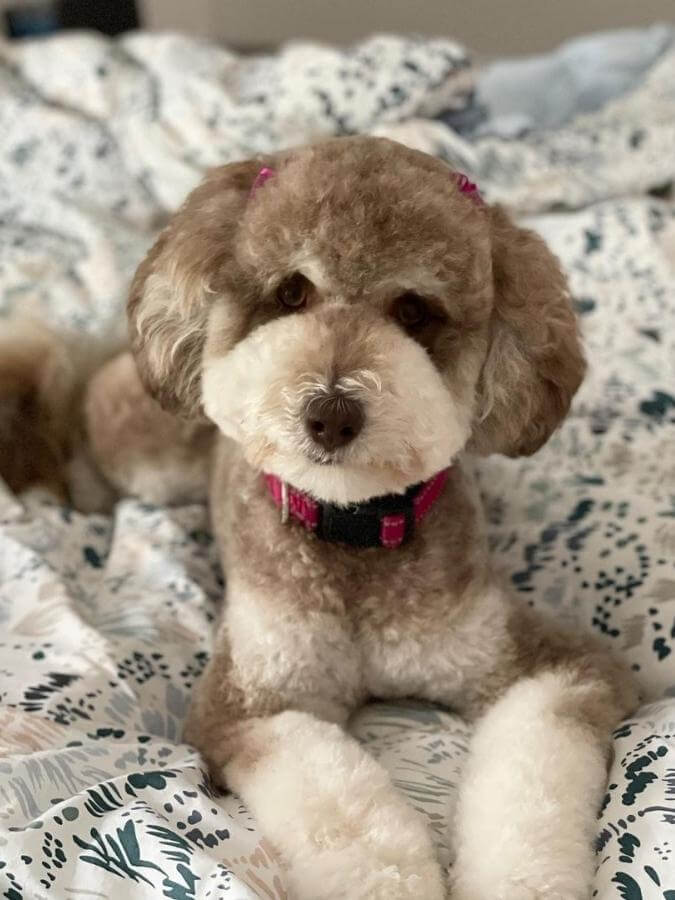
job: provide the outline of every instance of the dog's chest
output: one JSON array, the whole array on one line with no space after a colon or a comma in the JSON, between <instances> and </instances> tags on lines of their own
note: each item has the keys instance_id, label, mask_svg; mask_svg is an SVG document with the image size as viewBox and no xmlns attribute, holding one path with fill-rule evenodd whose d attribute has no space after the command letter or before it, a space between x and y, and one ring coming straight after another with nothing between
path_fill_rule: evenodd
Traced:
<instances>
[{"instance_id":1,"label":"dog's chest","mask_svg":"<svg viewBox=\"0 0 675 900\"><path fill-rule=\"evenodd\" d=\"M411 542L397 549L375 548L360 550L319 540L296 523L281 524L278 509L270 501L258 476L246 478L237 472L227 503L228 511L219 528L226 570L255 589L256 596L269 598L270 622L295 621L307 630L320 619L322 634L312 639L332 646L330 633L349 643L350 666L358 666L366 693L378 696L426 695L426 684L442 682L448 686L449 699L461 690L465 672L471 669L476 653L474 629L470 626L466 598L485 577L486 553L472 496L461 476L456 477ZM231 595L229 602L236 605L241 600Z\"/></svg>"}]
</instances>

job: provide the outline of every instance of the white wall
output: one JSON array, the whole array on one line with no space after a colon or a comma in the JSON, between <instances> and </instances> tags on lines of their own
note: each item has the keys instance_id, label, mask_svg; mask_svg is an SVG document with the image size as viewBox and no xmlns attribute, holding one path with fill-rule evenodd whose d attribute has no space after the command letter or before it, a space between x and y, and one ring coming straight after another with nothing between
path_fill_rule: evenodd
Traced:
<instances>
[{"instance_id":1,"label":"white wall","mask_svg":"<svg viewBox=\"0 0 675 900\"><path fill-rule=\"evenodd\" d=\"M334 42L348 42L373 31L417 32L425 34L454 36L480 53L494 55L534 52L551 48L569 36L595 30L675 20L675 0L501 0L366 0L139 0L150 27L179 29L223 40L233 45L258 47L297 37L311 37Z\"/></svg>"}]
</instances>

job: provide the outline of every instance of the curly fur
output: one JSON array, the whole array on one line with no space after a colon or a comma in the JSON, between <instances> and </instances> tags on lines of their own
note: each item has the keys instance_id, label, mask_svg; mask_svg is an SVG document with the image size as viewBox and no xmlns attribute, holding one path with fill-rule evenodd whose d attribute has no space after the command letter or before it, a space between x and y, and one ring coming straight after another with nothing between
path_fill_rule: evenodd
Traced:
<instances>
[{"instance_id":1,"label":"curly fur","mask_svg":"<svg viewBox=\"0 0 675 900\"><path fill-rule=\"evenodd\" d=\"M585 370L563 273L540 237L513 224L501 208L477 205L459 191L445 163L384 139L344 138L214 170L178 211L136 273L128 306L134 366L129 355L112 363L93 380L85 407L92 448L117 489L153 495L153 462L162 460L163 484L179 496L202 489L198 473L210 466L210 504L229 586L211 660L196 690L184 737L200 749L216 778L240 791L285 860L293 896L300 900L442 898L447 888L420 817L402 801L380 768L342 729L352 712L368 698L415 696L453 706L478 724L459 803L457 860L450 877L452 900L587 899L593 866L592 836L613 726L637 703L631 679L593 640L564 632L535 615L502 589L490 571L484 527L467 453L530 454L543 444L564 417ZM404 488L454 463L446 491L411 542L396 551L325 544L296 525L283 525L261 482L260 470L272 472L323 499L344 504ZM302 422L307 403L330 393L358 400L364 411L364 428L350 444L333 452L315 447ZM299 272L307 279L306 304L299 312L281 310L274 294L284 278ZM411 291L425 298L430 315L414 330L395 320L396 299ZM251 185L263 164L276 173L251 197Z\"/></svg>"}]
</instances>

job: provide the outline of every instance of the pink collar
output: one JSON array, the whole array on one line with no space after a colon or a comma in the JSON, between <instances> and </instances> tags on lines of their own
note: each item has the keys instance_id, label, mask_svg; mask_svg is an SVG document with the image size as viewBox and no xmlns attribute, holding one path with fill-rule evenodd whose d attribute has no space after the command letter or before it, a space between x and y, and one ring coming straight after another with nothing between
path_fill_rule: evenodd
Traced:
<instances>
[{"instance_id":1,"label":"pink collar","mask_svg":"<svg viewBox=\"0 0 675 900\"><path fill-rule=\"evenodd\" d=\"M403 494L378 497L365 502L344 507L318 501L309 495L290 486L274 475L265 474L264 479L272 499L282 512L282 522L294 519L322 540L338 542L361 548L374 547L397 548L411 539L416 528L424 519L441 495L451 472L451 467L441 471L427 481L412 486Z\"/></svg>"}]
</instances>

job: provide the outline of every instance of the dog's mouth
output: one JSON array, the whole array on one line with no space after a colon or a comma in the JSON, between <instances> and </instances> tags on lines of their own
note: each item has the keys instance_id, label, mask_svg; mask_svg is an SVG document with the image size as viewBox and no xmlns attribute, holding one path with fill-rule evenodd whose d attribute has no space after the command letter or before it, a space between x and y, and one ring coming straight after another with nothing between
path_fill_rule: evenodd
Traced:
<instances>
[{"instance_id":1,"label":"dog's mouth","mask_svg":"<svg viewBox=\"0 0 675 900\"><path fill-rule=\"evenodd\" d=\"M321 466L334 466L339 464L341 461L337 453L332 453L312 451L308 451L306 454L306 458L313 464Z\"/></svg>"}]
</instances>

